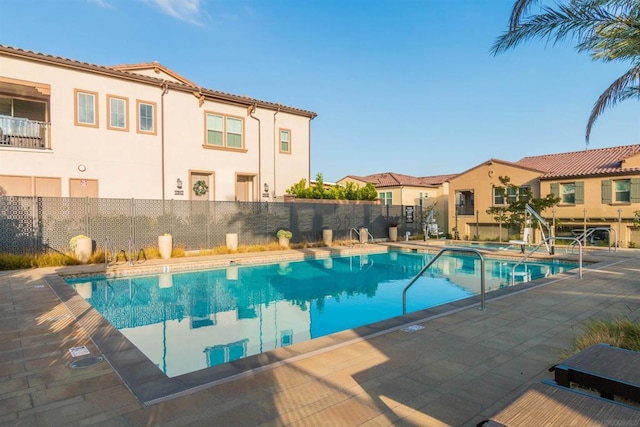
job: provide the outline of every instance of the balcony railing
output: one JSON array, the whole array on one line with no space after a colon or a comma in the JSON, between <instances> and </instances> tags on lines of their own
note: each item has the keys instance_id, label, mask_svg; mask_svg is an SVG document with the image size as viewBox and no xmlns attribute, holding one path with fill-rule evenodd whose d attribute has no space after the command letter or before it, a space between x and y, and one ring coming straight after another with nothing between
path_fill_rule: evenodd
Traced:
<instances>
[{"instance_id":1,"label":"balcony railing","mask_svg":"<svg viewBox=\"0 0 640 427\"><path fill-rule=\"evenodd\" d=\"M456 208L456 215L461 216L466 216L475 215L475 213L474 206L461 206L457 205Z\"/></svg>"},{"instance_id":2,"label":"balcony railing","mask_svg":"<svg viewBox=\"0 0 640 427\"><path fill-rule=\"evenodd\" d=\"M46 122L0 115L0 147L12 147L36 149L49 149L48 139L47 141L50 123Z\"/></svg>"}]
</instances>

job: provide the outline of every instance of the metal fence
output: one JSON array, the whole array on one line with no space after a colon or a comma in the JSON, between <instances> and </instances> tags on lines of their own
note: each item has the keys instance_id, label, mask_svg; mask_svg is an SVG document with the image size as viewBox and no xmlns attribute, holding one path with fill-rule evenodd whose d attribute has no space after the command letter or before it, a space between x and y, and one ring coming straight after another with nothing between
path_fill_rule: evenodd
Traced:
<instances>
[{"instance_id":1,"label":"metal fence","mask_svg":"<svg viewBox=\"0 0 640 427\"><path fill-rule=\"evenodd\" d=\"M292 243L322 241L322 230L326 228L333 230L333 240L349 240L351 228L366 227L375 240L388 238L388 223L399 223L398 235L403 238L408 231L413 235L422 233L422 212L420 206L393 206L373 204L329 203L222 202L159 200L22 197L21 197L0 197L0 253L37 253L49 251L68 252L70 238L80 234L91 237L99 248L108 237L116 251L127 248L130 238L137 247L157 246L157 237L168 232L173 236L174 245L182 245L187 250L205 249L225 245L227 233L237 233L240 245L263 244L275 241L277 229L287 229L293 232Z\"/></svg>"}]
</instances>

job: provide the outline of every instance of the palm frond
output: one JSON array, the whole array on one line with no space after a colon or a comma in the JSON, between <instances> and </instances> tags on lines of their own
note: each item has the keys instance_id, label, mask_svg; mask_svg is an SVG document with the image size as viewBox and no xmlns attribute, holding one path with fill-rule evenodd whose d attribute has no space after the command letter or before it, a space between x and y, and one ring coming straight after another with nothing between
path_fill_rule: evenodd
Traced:
<instances>
[{"instance_id":1,"label":"palm frond","mask_svg":"<svg viewBox=\"0 0 640 427\"><path fill-rule=\"evenodd\" d=\"M519 25L521 20L525 13L529 10L532 5L539 0L516 0L516 1L512 10L509 23L509 31L514 31Z\"/></svg>"},{"instance_id":2,"label":"palm frond","mask_svg":"<svg viewBox=\"0 0 640 427\"><path fill-rule=\"evenodd\" d=\"M604 110L611 107L624 100L631 98L633 94L640 94L640 89L633 84L640 83L640 62L633 67L613 82L600 96L594 105L587 124L585 136L586 144L588 145L592 129L598 117L602 114Z\"/></svg>"},{"instance_id":3,"label":"palm frond","mask_svg":"<svg viewBox=\"0 0 640 427\"><path fill-rule=\"evenodd\" d=\"M589 8L578 2L568 5L559 5L557 9L543 8L543 13L530 17L513 31L508 31L498 38L490 50L494 55L508 50L527 40L534 39L547 39L556 43L568 38L578 39L579 44L593 37L593 33L599 28L606 28L616 22L618 17L602 7Z\"/></svg>"}]
</instances>

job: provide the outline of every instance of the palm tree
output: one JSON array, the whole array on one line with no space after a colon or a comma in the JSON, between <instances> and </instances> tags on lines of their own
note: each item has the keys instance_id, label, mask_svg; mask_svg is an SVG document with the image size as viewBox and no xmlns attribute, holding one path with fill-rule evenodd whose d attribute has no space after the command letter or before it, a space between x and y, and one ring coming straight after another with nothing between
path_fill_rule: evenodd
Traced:
<instances>
[{"instance_id":1,"label":"palm tree","mask_svg":"<svg viewBox=\"0 0 640 427\"><path fill-rule=\"evenodd\" d=\"M494 55L508 50L529 39L546 39L555 43L568 39L576 40L575 48L580 52L588 52L593 60L608 61L623 61L631 63L631 68L616 80L603 92L595 103L586 126L585 140L588 145L592 128L595 122L605 109L630 98L640 98L640 0L566 0L553 8L541 6L539 14L528 14L529 10L540 0L515 0L509 23L509 30L498 38L490 50Z\"/></svg>"}]
</instances>

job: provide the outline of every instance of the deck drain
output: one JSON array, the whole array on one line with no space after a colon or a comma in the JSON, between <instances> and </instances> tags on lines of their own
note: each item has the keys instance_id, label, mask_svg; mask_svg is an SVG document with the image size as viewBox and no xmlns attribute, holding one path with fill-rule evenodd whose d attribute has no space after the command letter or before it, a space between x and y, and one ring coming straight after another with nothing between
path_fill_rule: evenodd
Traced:
<instances>
[{"instance_id":1,"label":"deck drain","mask_svg":"<svg viewBox=\"0 0 640 427\"><path fill-rule=\"evenodd\" d=\"M411 333L416 331L424 329L424 327L419 325L412 325L404 328L402 328L402 331Z\"/></svg>"},{"instance_id":2,"label":"deck drain","mask_svg":"<svg viewBox=\"0 0 640 427\"><path fill-rule=\"evenodd\" d=\"M75 360L74 361L70 363L69 367L74 368L83 368L87 367L92 366L103 361L105 359L101 356L89 356L91 357L86 357L81 359Z\"/></svg>"}]
</instances>

